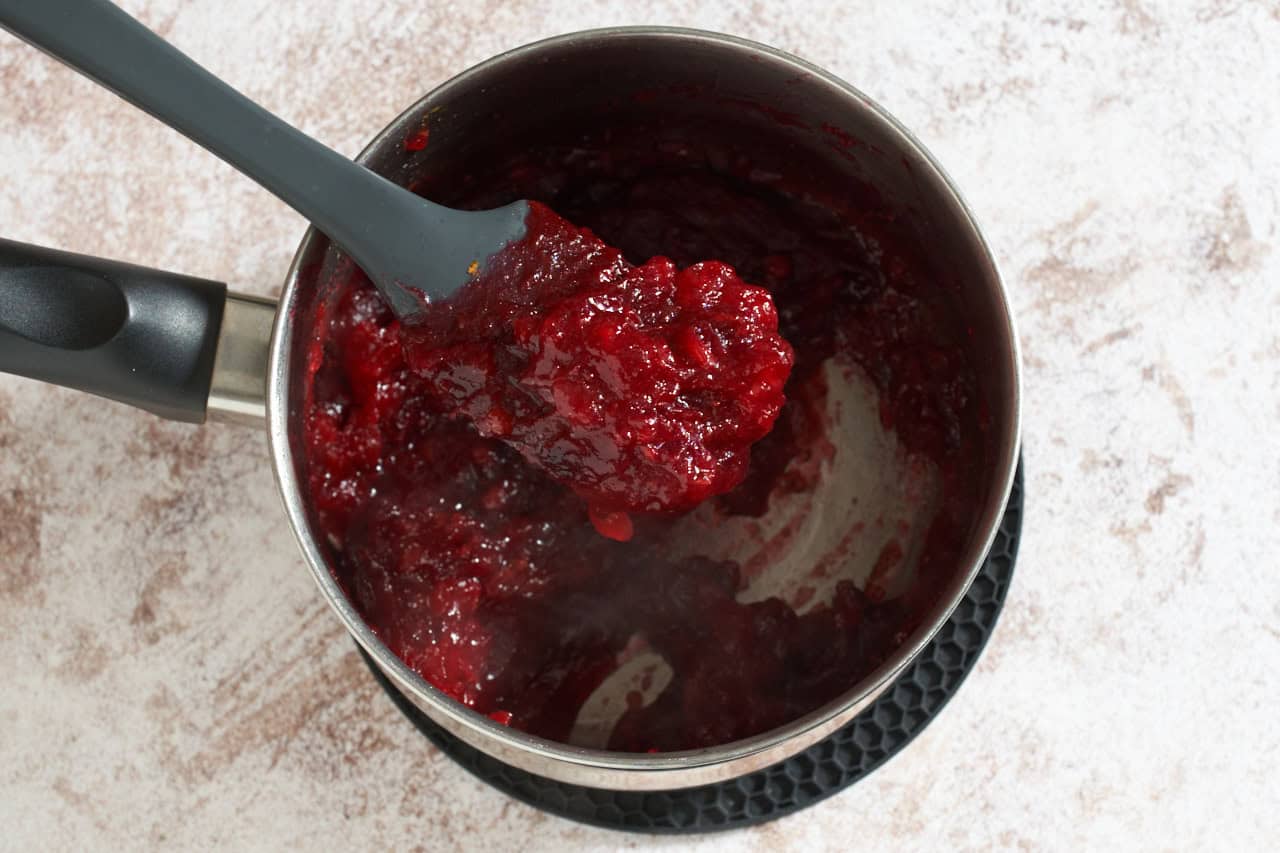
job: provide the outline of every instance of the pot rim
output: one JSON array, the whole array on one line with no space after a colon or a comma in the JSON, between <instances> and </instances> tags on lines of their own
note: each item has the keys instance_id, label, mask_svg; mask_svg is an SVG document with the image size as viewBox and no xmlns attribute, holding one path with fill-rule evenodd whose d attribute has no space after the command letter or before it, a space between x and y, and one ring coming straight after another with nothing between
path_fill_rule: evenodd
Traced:
<instances>
[{"instance_id":1,"label":"pot rim","mask_svg":"<svg viewBox=\"0 0 1280 853\"><path fill-rule=\"evenodd\" d=\"M842 724L867 705L913 659L947 621L976 576L995 537L1013 484L1021 441L1022 354L1008 290L975 215L944 168L908 129L866 94L822 68L775 48L731 35L681 27L631 26L592 29L554 36L511 49L464 70L418 99L380 131L355 159L364 165L388 144L398 144L406 122L420 115L426 104L492 67L553 48L612 39L651 38L726 46L761 55L832 86L870 112L900 138L903 148L934 170L981 251L988 280L997 290L1010 343L1008 370L1011 417L1005 458L991 461L1001 472L984 514L986 530L944 608L928 624L919 626L882 665L835 700L782 726L742 740L708 748L656 754L635 754L577 747L516 731L464 706L429 683L400 660L376 636L340 588L311 532L301 486L289 446L289 355L293 345L293 322L302 259L320 234L310 226L299 245L287 273L271 338L267 390L268 436L275 477L293 531L319 589L355 640L410 698L433 718L483 751L537 755L539 772L566 781L580 781L564 764L584 769L622 771L627 778L648 774L658 781L643 787L674 788L739 775L746 771L710 776L694 772L715 766L736 764L794 741L795 752ZM786 756L773 755L767 764Z\"/></svg>"}]
</instances>

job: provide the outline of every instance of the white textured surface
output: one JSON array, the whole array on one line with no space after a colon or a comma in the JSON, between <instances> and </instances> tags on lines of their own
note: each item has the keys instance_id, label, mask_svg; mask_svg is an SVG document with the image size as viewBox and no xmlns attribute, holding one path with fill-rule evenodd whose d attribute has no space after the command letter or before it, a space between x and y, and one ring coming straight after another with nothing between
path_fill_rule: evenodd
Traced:
<instances>
[{"instance_id":1,"label":"white textured surface","mask_svg":"<svg viewBox=\"0 0 1280 853\"><path fill-rule=\"evenodd\" d=\"M532 38L589 26L643 22L676 23L735 32L795 51L866 89L920 134L967 192L1005 269L1018 311L1026 354L1028 505L1023 553L1005 614L981 665L952 704L907 751L855 788L787 820L699 841L622 836L547 817L490 790L429 748L377 691L300 564L273 490L262 436L228 428L185 428L76 394L0 376L0 844L17 849L170 846L565 850L566 846L729 849L1275 849L1280 843L1278 702L1280 690L1280 258L1280 6L1271 2L1041 2L651 3L642 22L632 2L307 4L301 0L135 0L124 5L236 85L348 154L427 88L467 65ZM266 294L279 282L303 225L295 215L187 142L11 38L0 36L0 235L190 272Z\"/></svg>"}]
</instances>

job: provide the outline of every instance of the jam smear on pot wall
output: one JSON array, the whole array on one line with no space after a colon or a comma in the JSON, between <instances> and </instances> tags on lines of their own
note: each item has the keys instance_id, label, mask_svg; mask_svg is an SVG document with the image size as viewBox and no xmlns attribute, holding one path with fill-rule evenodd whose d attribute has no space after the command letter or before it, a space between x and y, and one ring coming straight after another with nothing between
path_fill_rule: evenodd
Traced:
<instances>
[{"instance_id":1,"label":"jam smear on pot wall","mask_svg":"<svg viewBox=\"0 0 1280 853\"><path fill-rule=\"evenodd\" d=\"M750 445L768 433L783 404L783 387L792 365L791 347L777 334L777 316L769 291L743 283L728 265L710 260L680 270L668 258L654 257L637 267L586 229L575 227L542 204L532 201L525 237L491 259L484 272L446 304L428 308L426 323L400 329L407 362L443 409L470 421L482 436L501 439L520 451L527 460L586 499L598 531L624 542L632 533L631 512L684 512L740 483L747 473Z\"/></svg>"},{"instance_id":2,"label":"jam smear on pot wall","mask_svg":"<svg viewBox=\"0 0 1280 853\"><path fill-rule=\"evenodd\" d=\"M780 332L795 350L784 404L771 431L752 446L742 483L709 501L725 518L766 514L771 496L815 487L791 462L817 445L840 441L810 401L823 399L824 366L834 364L860 370L879 391L881 421L908 451L929 457L941 478L935 516L919 551L915 584L894 599L841 581L831 599L800 613L777 598L742 603L743 569L731 561L670 557L675 519L635 514L629 543L614 542L596 533L587 501L509 444L452 415L401 344L401 329L362 274L349 265L335 272L314 349L304 411L304 450L313 519L330 544L334 573L374 632L407 664L460 702L512 727L565 742L580 708L639 638L670 665L673 678L650 704L628 702L607 746L624 751L663 751L710 746L761 733L816 709L847 691L891 654L932 605L968 534L983 446L981 407L964 343L967 335L917 248L870 199L863 214L813 202L820 188L785 181L785 155L764 167L736 150L734 139L702 131L669 126L568 134L562 144L531 144L526 153L418 190L443 203L484 209L519 198L538 198L638 262L662 254L681 266L716 257L771 292ZM620 523L596 510L597 524Z\"/></svg>"}]
</instances>

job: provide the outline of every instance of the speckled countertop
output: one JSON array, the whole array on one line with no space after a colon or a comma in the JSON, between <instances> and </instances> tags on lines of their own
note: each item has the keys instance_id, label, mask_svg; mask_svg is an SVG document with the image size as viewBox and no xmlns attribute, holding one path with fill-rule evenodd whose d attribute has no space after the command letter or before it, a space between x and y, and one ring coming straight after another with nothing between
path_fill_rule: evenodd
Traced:
<instances>
[{"instance_id":1,"label":"speckled countertop","mask_svg":"<svg viewBox=\"0 0 1280 853\"><path fill-rule=\"evenodd\" d=\"M1280 218L1280 5L1272 2L1041 2L651 3L594 2L445 4L350 0L324 15L303 0L133 0L123 5L238 87L347 154L437 81L500 50L555 32L620 23L676 23L743 34L800 53L865 89L910 125L945 163L983 220L1011 287L1025 347L1028 508L1021 561L1005 614L978 669L953 703L908 750L856 787L789 819L696 842L703 849L1273 849L1280 844L1278 699L1280 695ZM272 483L263 435L248 429L179 426L87 396L0 376L0 845L16 849L234 846L403 849L689 848L694 841L623 836L544 816L485 787L426 744L377 689L301 564ZM188 142L13 39L0 37L0 235L189 272L265 295L275 292L304 225L295 214Z\"/></svg>"}]
</instances>

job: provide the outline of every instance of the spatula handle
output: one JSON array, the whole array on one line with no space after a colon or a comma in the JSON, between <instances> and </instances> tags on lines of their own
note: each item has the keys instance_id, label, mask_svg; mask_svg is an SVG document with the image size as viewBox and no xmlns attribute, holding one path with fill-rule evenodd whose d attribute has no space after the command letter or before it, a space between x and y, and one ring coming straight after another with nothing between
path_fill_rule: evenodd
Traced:
<instances>
[{"instance_id":1,"label":"spatula handle","mask_svg":"<svg viewBox=\"0 0 1280 853\"><path fill-rule=\"evenodd\" d=\"M254 103L107 0L0 0L0 26L92 79L193 140L244 173L296 210L345 250L373 277L398 314L420 310L419 298L393 284L414 281L422 260L450 247L433 247L433 240L443 238L454 212L422 200L316 141ZM386 238L422 221L425 212L439 214L441 233L422 233L408 243L416 250L412 258L402 258L375 248L387 244Z\"/></svg>"}]
</instances>

